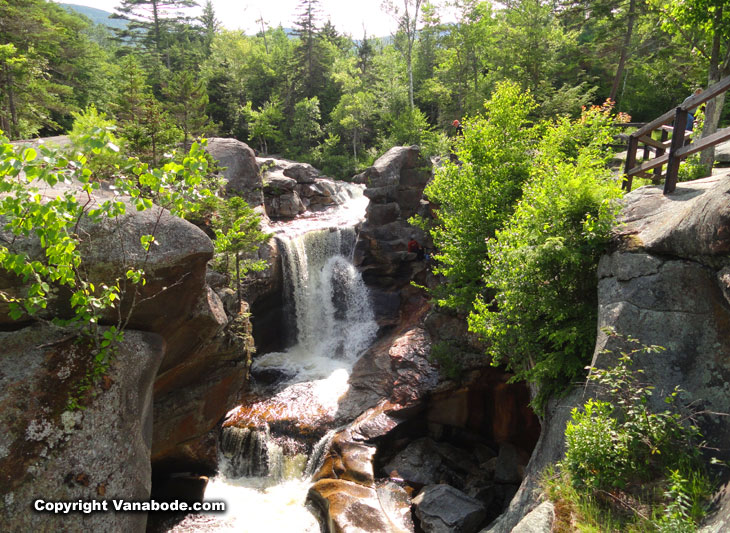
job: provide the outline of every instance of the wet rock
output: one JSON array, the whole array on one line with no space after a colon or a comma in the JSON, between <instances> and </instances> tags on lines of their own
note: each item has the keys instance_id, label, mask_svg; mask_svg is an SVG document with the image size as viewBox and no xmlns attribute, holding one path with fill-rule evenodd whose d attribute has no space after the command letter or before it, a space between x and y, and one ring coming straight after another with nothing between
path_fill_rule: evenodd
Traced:
<instances>
[{"instance_id":1,"label":"wet rock","mask_svg":"<svg viewBox=\"0 0 730 533\"><path fill-rule=\"evenodd\" d=\"M430 485L424 488L413 501L416 509L415 513L424 532L429 533L472 533L478 531L479 527L486 516L485 506L479 501L448 485Z\"/></svg>"},{"instance_id":2,"label":"wet rock","mask_svg":"<svg viewBox=\"0 0 730 533\"><path fill-rule=\"evenodd\" d=\"M92 366L93 358L85 345L70 338L61 330L38 324L15 332L0 332L3 351L0 378L0 509L4 531L141 531L145 529L146 513L116 513L110 512L57 514L33 512L33 502L39 498L49 501L84 501L109 499L148 500L150 495L150 449L152 437L152 386L156 370L163 357L163 339L154 334L128 330L95 395L79 395L78 388ZM76 397L85 408L72 410L67 407L70 397Z\"/></svg>"},{"instance_id":3,"label":"wet rock","mask_svg":"<svg viewBox=\"0 0 730 533\"><path fill-rule=\"evenodd\" d=\"M334 479L323 479L314 483L309 492L308 498L321 509L326 519L327 531L334 533L360 532L367 533L380 533L385 532L400 533L413 532L413 527L409 520L408 512L410 507L407 503L407 497L388 487L378 489L361 485L350 481Z\"/></svg>"},{"instance_id":4,"label":"wet rock","mask_svg":"<svg viewBox=\"0 0 730 533\"><path fill-rule=\"evenodd\" d=\"M500 445L499 454L497 458L494 478L496 482L519 484L522 480L519 456L516 448L512 445L508 443L504 443Z\"/></svg>"},{"instance_id":5,"label":"wet rock","mask_svg":"<svg viewBox=\"0 0 730 533\"><path fill-rule=\"evenodd\" d=\"M295 191L288 193L284 193L273 196L266 195L265 199L266 213L271 219L293 218L306 211L306 207L299 196Z\"/></svg>"},{"instance_id":6,"label":"wet rock","mask_svg":"<svg viewBox=\"0 0 730 533\"><path fill-rule=\"evenodd\" d=\"M235 139L225 138L209 138L206 149L219 163L222 167L226 167L223 173L226 184L226 192L230 195L238 195L243 197L250 206L254 207L263 205L263 185L254 151L246 144Z\"/></svg>"}]
</instances>

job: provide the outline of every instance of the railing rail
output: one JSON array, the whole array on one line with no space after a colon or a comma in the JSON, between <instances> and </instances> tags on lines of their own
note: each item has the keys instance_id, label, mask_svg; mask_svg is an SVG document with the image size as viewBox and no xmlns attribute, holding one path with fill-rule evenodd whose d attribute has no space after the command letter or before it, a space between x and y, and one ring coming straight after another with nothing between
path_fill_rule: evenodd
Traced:
<instances>
[{"instance_id":1,"label":"railing rail","mask_svg":"<svg viewBox=\"0 0 730 533\"><path fill-rule=\"evenodd\" d=\"M725 128L694 143L689 138L689 133L686 129L688 117L688 110L698 107L718 95L730 90L730 75L702 92L686 100L683 104L640 127L630 135L625 165L624 181L621 187L630 192L634 176L651 176L657 183L664 176L664 195L673 192L676 188L679 166L681 160L706 148L713 146L730 138L730 128ZM637 153L640 143L644 143L643 161L637 163ZM661 130L661 141L653 140L652 133L657 130ZM655 149L655 158L649 158L651 148ZM662 176L662 167L666 164L666 173ZM653 170L653 175L648 174L648 170ZM673 126L667 125L673 122Z\"/></svg>"}]
</instances>

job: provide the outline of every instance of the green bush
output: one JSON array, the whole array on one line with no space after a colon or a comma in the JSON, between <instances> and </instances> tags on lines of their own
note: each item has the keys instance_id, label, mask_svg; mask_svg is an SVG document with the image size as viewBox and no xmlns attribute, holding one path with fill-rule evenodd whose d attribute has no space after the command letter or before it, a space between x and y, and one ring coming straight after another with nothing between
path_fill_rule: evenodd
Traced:
<instances>
[{"instance_id":1,"label":"green bush","mask_svg":"<svg viewBox=\"0 0 730 533\"><path fill-rule=\"evenodd\" d=\"M560 467L574 491L562 491L571 498L582 497L594 502L607 502L609 511L616 502L632 500L652 507L651 530L678 532L695 530L695 524L704 514L704 503L711 491L710 484L702 466L700 450L701 434L692 421L692 414L678 404L681 389L676 388L664 400L668 408L659 412L652 411L649 401L654 389L642 381L642 371L632 369L633 359L642 354L656 353L663 348L642 345L633 339L627 339L630 350L621 352L614 365L607 368L591 368L590 380L596 383L598 393L604 400L589 399L581 409L574 408L565 431L566 453ZM647 514L632 519L650 520ZM626 495L619 498L617 491L621 491Z\"/></svg>"},{"instance_id":2,"label":"green bush","mask_svg":"<svg viewBox=\"0 0 730 533\"><path fill-rule=\"evenodd\" d=\"M126 162L126 158L121 155L124 151L124 143L115 133L117 128L115 120L107 118L106 113L99 113L93 104L80 113L73 113L74 123L69 135L75 149L85 149L84 155L86 159L87 167L91 170L93 180L109 180L119 172L121 166ZM93 145L89 151L89 144Z\"/></svg>"},{"instance_id":3,"label":"green bush","mask_svg":"<svg viewBox=\"0 0 730 533\"><path fill-rule=\"evenodd\" d=\"M436 170L434 178L425 189L426 197L437 206L437 221L430 231L436 249L434 273L444 276L444 282L433 291L438 304L466 312L470 311L477 295L483 293L482 274L487 251L487 241L512 213L515 201L521 196L523 182L527 179L531 156L529 149L534 146L536 131L527 124L528 116L535 106L531 96L514 83L506 82L498 85L491 99L485 103L484 114L464 121L464 136L457 142L454 152L459 162L449 160Z\"/></svg>"},{"instance_id":4,"label":"green bush","mask_svg":"<svg viewBox=\"0 0 730 533\"><path fill-rule=\"evenodd\" d=\"M597 301L597 264L608 240L616 209L612 200L620 195L619 185L613 180L605 163L608 157L610 109L604 107L587 110L578 121L562 118L547 126L533 156L529 179L514 213L487 243L483 282L494 291L493 299L478 297L469 320L470 329L490 342L489 354L495 364L503 364L515 373L515 379L526 380L537 385L537 394L532 403L539 411L549 395L565 390L570 382L575 381L590 358L594 347Z\"/></svg>"}]
</instances>

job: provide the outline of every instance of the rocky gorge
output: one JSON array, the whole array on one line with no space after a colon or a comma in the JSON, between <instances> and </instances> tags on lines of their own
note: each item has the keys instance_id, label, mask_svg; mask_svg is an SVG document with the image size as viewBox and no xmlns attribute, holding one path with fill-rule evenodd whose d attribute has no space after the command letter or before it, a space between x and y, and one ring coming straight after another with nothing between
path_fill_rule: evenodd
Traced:
<instances>
[{"instance_id":1,"label":"rocky gorge","mask_svg":"<svg viewBox=\"0 0 730 533\"><path fill-rule=\"evenodd\" d=\"M258 252L269 267L246 280L244 310L208 264L214 252L210 239L195 225L162 213L159 247L150 266L149 299L135 310L122 346L94 397L85 397L83 410L67 411L65 400L86 370L85 349L34 321L12 322L2 310L4 359L0 369L0 472L4 478L0 506L5 530L142 531L146 515L106 513L59 516L29 512L34 499L56 500L202 498L208 477L225 468L228 476L289 479L307 474L303 495L326 532L398 532L551 531L552 505L542 500L539 479L544 468L562 457L564 428L571 409L584 401L582 389L552 402L542 420L531 413L527 386L510 382L510 375L487 364L459 318L434 309L419 286L437 283L427 263L407 249L411 238L430 248L427 235L407 222L412 215L431 216L432 208L422 197L433 168L416 147L394 147L348 185L325 177L310 165L271 158L257 158L249 146L231 139L211 139L207 149L223 165L228 194L239 194L261 213L265 225L275 237ZM661 391L679 384L708 411L730 413L730 353L726 338L730 307L728 180L711 178L679 186L675 194L665 198L657 188L642 188L627 196L611 252L602 259L599 271L599 324L668 348L659 358L642 362L648 377ZM124 262L113 243L137 241L153 221L153 212L131 213L123 231L110 227L91 227L92 243L84 258L90 270L104 276ZM707 416L702 426L709 443L727 455L728 418ZM328 354L325 375L297 381L293 376L311 371L294 347L306 347L300 352ZM443 340L459 345L459 376L450 375L433 350ZM730 499L721 489L705 530L722 532L727 525ZM183 527L215 530L215 524L175 517L172 522L150 523L163 531ZM251 312L243 327L251 333L258 352L231 332L235 319ZM340 394L317 405L317 379L341 378L322 383ZM339 209L364 196L368 201L361 214ZM597 363L610 338L600 334L595 352ZM16 280L1 278L2 288L11 290Z\"/></svg>"}]
</instances>

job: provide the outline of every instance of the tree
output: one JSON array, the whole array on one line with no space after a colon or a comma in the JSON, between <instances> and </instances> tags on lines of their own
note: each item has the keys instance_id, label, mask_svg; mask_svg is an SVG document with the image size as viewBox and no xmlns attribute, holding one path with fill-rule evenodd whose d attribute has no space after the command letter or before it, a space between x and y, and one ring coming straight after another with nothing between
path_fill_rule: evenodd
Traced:
<instances>
[{"instance_id":1,"label":"tree","mask_svg":"<svg viewBox=\"0 0 730 533\"><path fill-rule=\"evenodd\" d=\"M127 56L123 61L123 68L121 69L120 94L116 107L116 115L122 135L128 142L130 151L134 154L149 160L155 165L159 160L159 156L180 139L181 132L171 121L168 114L152 94L144 80L144 76L138 61L134 56Z\"/></svg>"},{"instance_id":2,"label":"tree","mask_svg":"<svg viewBox=\"0 0 730 533\"><path fill-rule=\"evenodd\" d=\"M312 148L321 137L323 132L320 124L321 116L318 99L316 96L311 98L301 100L295 104L290 133L293 142L300 150L305 151Z\"/></svg>"},{"instance_id":3,"label":"tree","mask_svg":"<svg viewBox=\"0 0 730 533\"><path fill-rule=\"evenodd\" d=\"M235 278L235 285L240 309L242 303L241 284L243 277L249 272L262 271L267 265L266 261L256 258L255 254L261 244L269 239L268 235L262 232L260 228L260 219L258 215L242 198L234 196L227 200L219 202L219 207L213 219L213 227L216 235L215 244L216 252L223 255L222 267L227 274L233 271ZM234 260L232 266L229 259L232 255Z\"/></svg>"},{"instance_id":4,"label":"tree","mask_svg":"<svg viewBox=\"0 0 730 533\"><path fill-rule=\"evenodd\" d=\"M402 51L406 59L409 94L409 103L411 108L414 108L413 83L413 72L412 63L414 43L418 35L419 11L423 2L420 0L403 0L403 11L394 2L394 0L385 0L383 3L384 8L394 16L398 23L398 30L406 41L404 46L402 46Z\"/></svg>"},{"instance_id":5,"label":"tree","mask_svg":"<svg viewBox=\"0 0 730 533\"><path fill-rule=\"evenodd\" d=\"M216 17L213 5L211 0L206 0L202 15L199 18L203 33L205 46L208 55L210 52L215 33L220 29L220 22Z\"/></svg>"},{"instance_id":6,"label":"tree","mask_svg":"<svg viewBox=\"0 0 730 533\"><path fill-rule=\"evenodd\" d=\"M448 161L436 170L434 178L425 188L426 197L438 208L435 224L429 228L436 249L434 273L445 276L444 283L436 289L434 294L438 304L465 312L470 312L477 296L486 291L481 279L487 252L487 242L511 215L515 203L522 193L522 185L528 177L530 154L529 150L534 143L535 131L527 126L528 116L536 106L530 95L514 82L502 82L485 105L484 114L464 121L464 136L454 150L461 164Z\"/></svg>"},{"instance_id":7,"label":"tree","mask_svg":"<svg viewBox=\"0 0 730 533\"><path fill-rule=\"evenodd\" d=\"M283 138L279 128L280 124L283 119L283 115L280 108L280 104L278 100L274 99L268 101L258 110L254 110L250 101L243 107L242 112L248 124L250 138L258 140L261 153L268 154L268 141L278 142Z\"/></svg>"},{"instance_id":8,"label":"tree","mask_svg":"<svg viewBox=\"0 0 730 533\"><path fill-rule=\"evenodd\" d=\"M665 26L678 32L687 42L692 50L696 50L708 64L707 82L709 86L730 75L730 7L725 0L692 0L686 1L668 0L659 4L665 17ZM707 102L705 112L705 122L701 137L716 133L727 93L723 93ZM702 151L701 161L710 173L714 162L714 146Z\"/></svg>"},{"instance_id":9,"label":"tree","mask_svg":"<svg viewBox=\"0 0 730 533\"><path fill-rule=\"evenodd\" d=\"M351 135L353 153L353 157L357 160L358 154L357 149L360 143L362 133L366 128L375 111L375 100L373 94L365 91L357 91L359 92L345 94L341 97L340 101L333 111L331 119L334 124L338 127Z\"/></svg>"},{"instance_id":10,"label":"tree","mask_svg":"<svg viewBox=\"0 0 730 533\"><path fill-rule=\"evenodd\" d=\"M198 6L197 2L193 0L121 0L120 6L116 7L112 18L128 20L128 24L124 29L115 30L121 40L130 39L141 44L147 49L152 51L160 58L165 57L168 69L170 67L170 60L167 48L166 34L173 25L189 22L189 18L182 14L183 9Z\"/></svg>"},{"instance_id":11,"label":"tree","mask_svg":"<svg viewBox=\"0 0 730 533\"><path fill-rule=\"evenodd\" d=\"M206 113L206 109L209 102L204 80L200 79L196 81L193 74L187 70L174 74L163 90L164 94L168 101L167 105L178 126L183 131L183 149L187 150L189 146L189 138L204 134L210 126L210 120Z\"/></svg>"},{"instance_id":12,"label":"tree","mask_svg":"<svg viewBox=\"0 0 730 533\"><path fill-rule=\"evenodd\" d=\"M298 20L294 24L295 29L293 35L300 39L294 51L294 56L296 63L296 77L300 85L299 92L303 97L311 98L317 94L324 84L325 72L324 58L322 53L321 38L317 25L320 14L319 0L301 0L299 7L300 11Z\"/></svg>"}]
</instances>

